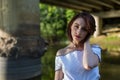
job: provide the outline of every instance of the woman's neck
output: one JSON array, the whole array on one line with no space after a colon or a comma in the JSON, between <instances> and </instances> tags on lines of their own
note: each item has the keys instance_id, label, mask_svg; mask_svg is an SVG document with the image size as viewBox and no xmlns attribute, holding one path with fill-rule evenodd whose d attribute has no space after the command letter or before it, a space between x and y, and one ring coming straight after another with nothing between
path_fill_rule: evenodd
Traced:
<instances>
[{"instance_id":1,"label":"woman's neck","mask_svg":"<svg viewBox=\"0 0 120 80\"><path fill-rule=\"evenodd\" d=\"M72 42L70 44L71 48L72 47L76 50L83 50L84 48L84 44L79 43L77 44L76 44Z\"/></svg>"}]
</instances>

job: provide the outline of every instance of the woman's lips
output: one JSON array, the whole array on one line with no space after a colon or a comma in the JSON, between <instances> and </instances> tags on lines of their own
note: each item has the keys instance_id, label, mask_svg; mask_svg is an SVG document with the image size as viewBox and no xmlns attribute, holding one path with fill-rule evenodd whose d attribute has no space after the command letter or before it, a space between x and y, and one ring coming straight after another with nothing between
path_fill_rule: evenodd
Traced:
<instances>
[{"instance_id":1,"label":"woman's lips","mask_svg":"<svg viewBox=\"0 0 120 80\"><path fill-rule=\"evenodd\" d=\"M76 35L75 36L76 38L80 38L80 36Z\"/></svg>"}]
</instances>

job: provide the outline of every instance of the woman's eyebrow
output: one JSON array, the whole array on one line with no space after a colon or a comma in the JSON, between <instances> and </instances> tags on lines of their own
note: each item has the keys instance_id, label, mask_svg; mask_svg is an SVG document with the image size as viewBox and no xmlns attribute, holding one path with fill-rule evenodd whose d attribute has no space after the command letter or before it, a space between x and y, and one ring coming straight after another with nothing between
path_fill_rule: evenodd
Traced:
<instances>
[{"instance_id":1,"label":"woman's eyebrow","mask_svg":"<svg viewBox=\"0 0 120 80\"><path fill-rule=\"evenodd\" d=\"M74 23L76 25L80 25L78 23Z\"/></svg>"},{"instance_id":2,"label":"woman's eyebrow","mask_svg":"<svg viewBox=\"0 0 120 80\"><path fill-rule=\"evenodd\" d=\"M74 23L74 25L78 25L79 26L84 27L86 26L81 26L80 24L76 23Z\"/></svg>"}]
</instances>

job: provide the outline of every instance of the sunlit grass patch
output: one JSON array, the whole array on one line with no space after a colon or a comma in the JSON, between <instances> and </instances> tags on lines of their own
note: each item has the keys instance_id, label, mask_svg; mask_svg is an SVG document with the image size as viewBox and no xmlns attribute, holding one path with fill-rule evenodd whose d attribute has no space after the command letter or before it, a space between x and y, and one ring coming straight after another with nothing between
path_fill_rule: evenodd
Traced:
<instances>
[{"instance_id":1,"label":"sunlit grass patch","mask_svg":"<svg viewBox=\"0 0 120 80\"><path fill-rule=\"evenodd\" d=\"M91 38L91 43L95 43L100 45L102 49L107 49L109 51L120 51L120 37L114 36L102 36L95 38Z\"/></svg>"}]
</instances>

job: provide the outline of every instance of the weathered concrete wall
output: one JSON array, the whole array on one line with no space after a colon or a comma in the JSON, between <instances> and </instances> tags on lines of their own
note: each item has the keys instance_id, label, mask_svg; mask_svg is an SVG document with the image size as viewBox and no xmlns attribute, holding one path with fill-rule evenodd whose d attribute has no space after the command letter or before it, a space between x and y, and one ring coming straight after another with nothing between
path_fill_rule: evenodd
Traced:
<instances>
[{"instance_id":1,"label":"weathered concrete wall","mask_svg":"<svg viewBox=\"0 0 120 80\"><path fill-rule=\"evenodd\" d=\"M16 5L13 3L11 3L15 1L12 0L0 0L0 5L1 3L0 10L1 16L0 14L1 17L0 22L1 20L0 29L1 27L4 31L9 32L14 32L16 28L17 24L17 14L15 13L17 13L16 9ZM9 26L9 27L8 28L8 26Z\"/></svg>"},{"instance_id":2,"label":"weathered concrete wall","mask_svg":"<svg viewBox=\"0 0 120 80\"><path fill-rule=\"evenodd\" d=\"M18 16L19 23L23 23L34 24L38 24L39 26L40 20L40 16L39 18L40 13L39 4L39 0L17 0L17 6L19 10L17 10L18 14L19 18ZM36 4L37 4L37 5L36 6Z\"/></svg>"},{"instance_id":3,"label":"weathered concrete wall","mask_svg":"<svg viewBox=\"0 0 120 80\"><path fill-rule=\"evenodd\" d=\"M39 22L40 16L39 18L40 13L39 6L39 0L0 0L0 72L0 80L20 80L32 78L41 74L41 65L40 58L43 54L46 48L45 42L40 36L40 31L39 27L40 20Z\"/></svg>"},{"instance_id":4,"label":"weathered concrete wall","mask_svg":"<svg viewBox=\"0 0 120 80\"><path fill-rule=\"evenodd\" d=\"M39 57L41 56L45 46L44 44L44 40L40 37L40 33L39 24L40 20L39 14L40 16L39 4L39 0L0 0L0 21L1 21L0 25L0 29L1 35L0 33L1 41L3 41L4 42L5 40L8 42L0 44L5 44L10 41L11 39L13 42L15 47L14 48L15 49L10 48L8 52L6 53L7 55L4 54L4 56L9 56L10 52L10 50L12 49L13 51L11 51L12 52L17 56L17 55L22 56L28 56ZM12 42L8 44L13 46ZM17 52L14 52L14 51L16 50Z\"/></svg>"}]
</instances>

